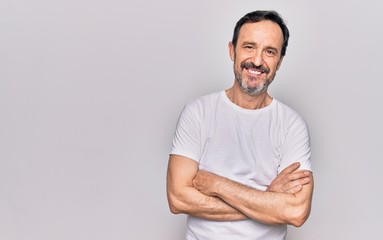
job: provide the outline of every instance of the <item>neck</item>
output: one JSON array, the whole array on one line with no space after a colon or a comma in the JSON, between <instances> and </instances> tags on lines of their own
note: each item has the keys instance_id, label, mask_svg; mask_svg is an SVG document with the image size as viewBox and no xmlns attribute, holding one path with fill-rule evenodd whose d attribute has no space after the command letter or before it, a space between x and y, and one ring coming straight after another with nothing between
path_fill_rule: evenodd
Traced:
<instances>
[{"instance_id":1,"label":"neck","mask_svg":"<svg viewBox=\"0 0 383 240\"><path fill-rule=\"evenodd\" d=\"M226 94L229 99L235 104L245 109L252 109L254 110L263 108L267 106L272 102L272 98L267 92L267 91L255 96L250 95L240 90L240 88L239 88L234 85L234 86L229 89L226 90Z\"/></svg>"}]
</instances>

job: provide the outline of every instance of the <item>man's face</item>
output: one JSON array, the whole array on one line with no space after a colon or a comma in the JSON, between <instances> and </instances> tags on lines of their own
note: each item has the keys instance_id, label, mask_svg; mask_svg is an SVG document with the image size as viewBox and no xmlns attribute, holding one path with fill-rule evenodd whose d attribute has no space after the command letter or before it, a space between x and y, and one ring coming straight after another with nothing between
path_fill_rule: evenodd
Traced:
<instances>
[{"instance_id":1,"label":"man's face","mask_svg":"<svg viewBox=\"0 0 383 240\"><path fill-rule=\"evenodd\" d=\"M271 21L265 20L254 23L247 23L242 26L239 33L237 44L235 50L232 43L229 44L230 56L234 63L234 71L236 81L243 92L253 96L257 95L266 91L268 87L273 80L282 61L281 53L283 41L283 34L281 28L275 23Z\"/></svg>"}]
</instances>

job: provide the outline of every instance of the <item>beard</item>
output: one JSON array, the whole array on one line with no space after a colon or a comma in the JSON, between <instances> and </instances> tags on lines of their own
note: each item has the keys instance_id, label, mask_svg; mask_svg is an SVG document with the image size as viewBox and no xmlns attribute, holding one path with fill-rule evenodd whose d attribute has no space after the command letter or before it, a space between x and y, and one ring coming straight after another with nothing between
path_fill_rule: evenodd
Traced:
<instances>
[{"instance_id":1,"label":"beard","mask_svg":"<svg viewBox=\"0 0 383 240\"><path fill-rule=\"evenodd\" d=\"M234 63L234 69L235 79L238 83L240 87L241 91L251 96L255 96L260 94L266 92L269 86L273 80L275 76L275 74L268 76L270 72L269 68L266 67L262 65L260 66L254 66L256 65L250 62L242 62L240 65L240 71L237 71L235 67L235 61ZM244 76L243 71L244 69L248 69L250 68L259 71L266 74L265 78L260 76L259 77L247 76L248 80L251 81L258 81L258 83L254 86L249 86L245 80L244 82Z\"/></svg>"}]
</instances>

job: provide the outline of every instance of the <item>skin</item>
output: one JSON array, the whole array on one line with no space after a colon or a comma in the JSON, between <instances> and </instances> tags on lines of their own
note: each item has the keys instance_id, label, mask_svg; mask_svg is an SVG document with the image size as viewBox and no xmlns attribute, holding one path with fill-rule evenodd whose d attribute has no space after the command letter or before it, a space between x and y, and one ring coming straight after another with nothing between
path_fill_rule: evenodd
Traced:
<instances>
[{"instance_id":1,"label":"skin","mask_svg":"<svg viewBox=\"0 0 383 240\"><path fill-rule=\"evenodd\" d=\"M273 187L286 193L268 191L264 192L254 189L218 175L205 171L199 171L193 181L193 186L201 192L212 197L218 197L231 206L235 208L249 218L268 224L289 224L297 227L301 226L305 222L309 215L312 196L312 190L311 186L313 181L311 171L292 172L286 176L278 176L281 182L287 182L287 185L280 185L277 187L278 183L275 183ZM292 180L295 173L302 174L302 178ZM293 188L286 187L291 184L297 186ZM285 188L290 190L284 191ZM289 167L293 168L293 165Z\"/></svg>"},{"instance_id":2,"label":"skin","mask_svg":"<svg viewBox=\"0 0 383 240\"><path fill-rule=\"evenodd\" d=\"M234 61L234 65L235 81L233 87L227 90L227 94L230 100L239 106L248 109L257 109L262 108L270 104L272 100L271 96L267 92L267 88L273 80L283 60L281 53L283 41L283 36L282 31L278 25L270 21L263 21L255 23L248 23L243 25L240 31L236 47L230 42L229 47L230 58ZM260 74L252 74L251 70L256 71L256 68L247 68L241 67L241 64L252 64L257 67L261 67L269 71L260 71ZM259 89L254 95L243 91L243 88L251 89Z\"/></svg>"},{"instance_id":3,"label":"skin","mask_svg":"<svg viewBox=\"0 0 383 240\"><path fill-rule=\"evenodd\" d=\"M266 191L261 191L241 184L224 177L205 171L198 171L198 162L180 155L171 155L169 160L167 178L167 191L170 210L174 213L183 213L206 219L218 221L232 221L246 219L251 219L270 224L289 224L300 227L306 220L310 213L314 182L312 172L299 170L299 163L294 163L282 171L270 184ZM236 47L229 43L229 54L234 63L235 80L232 87L226 91L228 98L234 103L243 108L250 109L257 109L265 107L271 103L272 99L267 92L267 87L273 80L282 62L281 52L283 39L282 32L278 25L270 21L260 21L262 22L244 24L240 31Z\"/></svg>"}]
</instances>

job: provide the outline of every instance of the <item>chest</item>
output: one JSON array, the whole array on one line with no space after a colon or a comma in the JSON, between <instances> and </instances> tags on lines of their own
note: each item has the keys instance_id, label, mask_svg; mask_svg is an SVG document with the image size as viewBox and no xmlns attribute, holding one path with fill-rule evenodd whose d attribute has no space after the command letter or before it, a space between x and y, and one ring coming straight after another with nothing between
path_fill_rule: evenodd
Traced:
<instances>
[{"instance_id":1,"label":"chest","mask_svg":"<svg viewBox=\"0 0 383 240\"><path fill-rule=\"evenodd\" d=\"M217 112L210 122L204 125L201 142L203 144L202 149L202 155L200 163L200 168L231 179L238 182L260 189L265 189L277 175L280 161L280 133L276 128L277 126L270 114L248 115L242 115L224 112Z\"/></svg>"}]
</instances>

